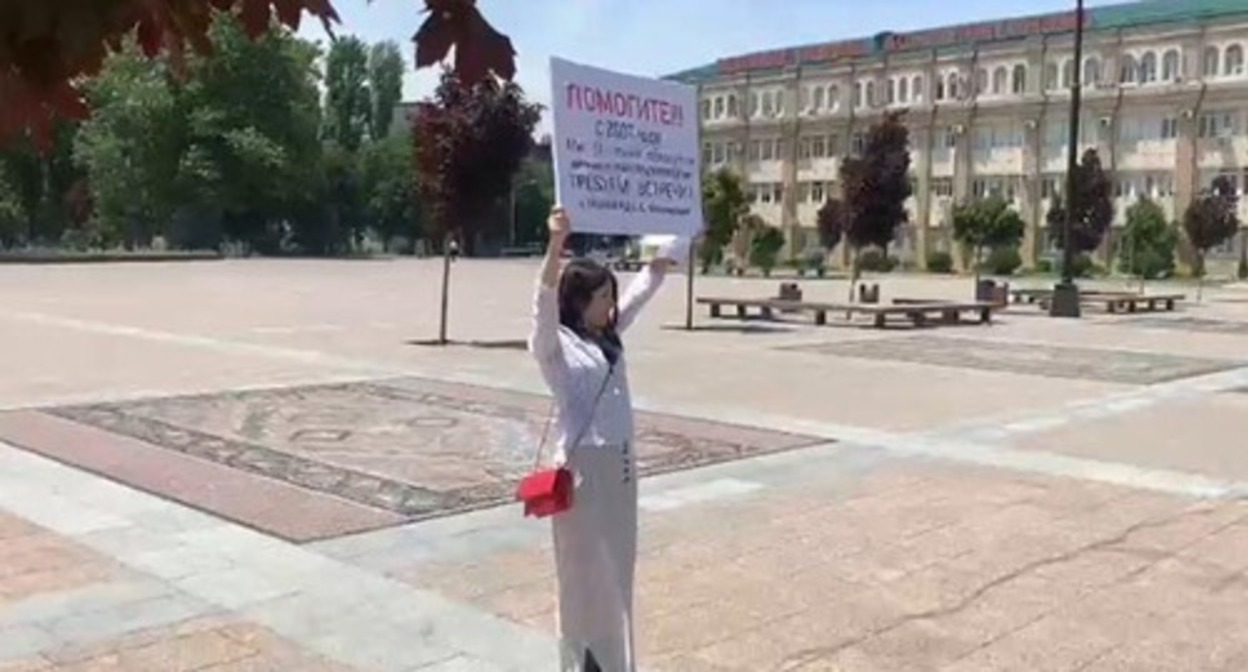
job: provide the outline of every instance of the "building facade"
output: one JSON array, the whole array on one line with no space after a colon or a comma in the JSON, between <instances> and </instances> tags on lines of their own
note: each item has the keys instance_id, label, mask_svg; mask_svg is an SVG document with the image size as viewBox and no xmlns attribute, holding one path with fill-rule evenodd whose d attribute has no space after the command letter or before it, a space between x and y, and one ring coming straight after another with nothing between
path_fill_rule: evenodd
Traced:
<instances>
[{"instance_id":1,"label":"building facade","mask_svg":"<svg viewBox=\"0 0 1248 672\"><path fill-rule=\"evenodd\" d=\"M1248 3L1243 0L1171 0L1128 4L1087 10L1083 63L1074 63L1075 12L936 29L744 55L670 77L699 86L704 169L730 167L746 178L754 199L753 212L787 232L794 253L813 243L816 212L826 197L836 195L840 160L859 148L868 127L887 111L903 110L910 130L914 196L908 205L910 220L891 251L920 265L931 250L953 251L950 220L953 204L996 193L1012 202L1028 224L1022 252L1027 265L1056 252L1044 222L1053 197L1063 191L1066 170L1071 90L1079 73L1083 96L1079 149L1096 148L1116 184L1117 227L1131 204L1146 196L1159 203L1172 219L1179 218L1189 202L1218 175L1229 175L1243 195L1248 188ZM1246 237L1242 234L1216 253L1236 258ZM1115 236L1111 233L1101 254L1112 254ZM1248 203L1242 203L1241 217L1248 221Z\"/></svg>"}]
</instances>

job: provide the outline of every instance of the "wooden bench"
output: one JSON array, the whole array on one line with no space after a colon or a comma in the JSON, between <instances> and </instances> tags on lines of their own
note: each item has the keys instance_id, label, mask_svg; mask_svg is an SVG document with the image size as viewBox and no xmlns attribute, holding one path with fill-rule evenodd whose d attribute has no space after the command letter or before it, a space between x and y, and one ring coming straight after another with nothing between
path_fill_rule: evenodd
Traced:
<instances>
[{"instance_id":1,"label":"wooden bench","mask_svg":"<svg viewBox=\"0 0 1248 672\"><path fill-rule=\"evenodd\" d=\"M1177 302L1186 299L1185 294L1168 294L1144 295L1126 292L1090 292L1079 295L1081 305L1098 307L1103 306L1108 313L1115 314L1123 312L1130 313L1141 312L1141 308L1147 312L1156 312L1160 310L1171 311L1175 310ZM1040 300L1041 308L1048 308L1050 300Z\"/></svg>"},{"instance_id":2,"label":"wooden bench","mask_svg":"<svg viewBox=\"0 0 1248 672\"><path fill-rule=\"evenodd\" d=\"M738 318L747 319L750 309L757 309L763 319L774 319L776 312L812 312L816 326L826 325L828 313L842 312L851 315L858 314L872 316L875 328L885 328L889 317L904 317L917 327L927 325L931 316L939 316L940 321L947 324L959 323L963 313L970 312L976 314L981 325L991 323L992 311L1001 307L996 304L985 302L952 302L935 300L903 299L894 300L893 305L821 303L783 300L779 299L740 299L703 297L696 300L698 304L708 306L710 318L719 318L723 316L723 306L733 306Z\"/></svg>"}]
</instances>

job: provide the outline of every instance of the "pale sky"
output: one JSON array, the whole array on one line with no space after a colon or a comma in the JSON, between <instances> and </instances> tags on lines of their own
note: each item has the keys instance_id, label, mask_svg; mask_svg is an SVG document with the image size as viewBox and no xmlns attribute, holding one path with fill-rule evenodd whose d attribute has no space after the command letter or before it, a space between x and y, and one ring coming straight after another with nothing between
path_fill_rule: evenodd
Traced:
<instances>
[{"instance_id":1,"label":"pale sky","mask_svg":"<svg viewBox=\"0 0 1248 672\"><path fill-rule=\"evenodd\" d=\"M548 105L550 99L548 59L553 55L594 66L645 76L660 76L714 62L717 58L782 47L866 37L885 31L897 32L1074 9L1074 0L874 0L546 0L479 0L478 6L497 29L510 36L518 53L518 81L532 100ZM409 62L404 98L411 101L428 95L438 79L433 68L415 72L409 68L413 52L411 39L423 19L423 0L333 0L342 20L338 33L356 35L369 42L396 40ZM312 40L327 39L319 22L305 22L299 34ZM1117 4L1122 0L1088 0L1087 7Z\"/></svg>"}]
</instances>

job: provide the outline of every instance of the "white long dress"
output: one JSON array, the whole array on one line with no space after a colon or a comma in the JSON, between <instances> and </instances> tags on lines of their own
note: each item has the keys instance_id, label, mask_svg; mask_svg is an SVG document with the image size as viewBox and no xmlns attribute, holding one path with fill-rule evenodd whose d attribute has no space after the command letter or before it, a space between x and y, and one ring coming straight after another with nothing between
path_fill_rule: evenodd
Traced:
<instances>
[{"instance_id":1,"label":"white long dress","mask_svg":"<svg viewBox=\"0 0 1248 672\"><path fill-rule=\"evenodd\" d=\"M625 362L622 354L612 368L600 348L560 324L557 291L539 282L535 297L534 324L528 344L556 401L557 452L553 461L572 470L575 484L571 509L554 517L552 522L559 589L559 628L563 672L581 672L588 650L604 672L635 672L632 623L633 589L637 542L637 489L633 451L634 421ZM617 329L622 335L662 283L663 272L647 267L630 285L619 301Z\"/></svg>"}]
</instances>

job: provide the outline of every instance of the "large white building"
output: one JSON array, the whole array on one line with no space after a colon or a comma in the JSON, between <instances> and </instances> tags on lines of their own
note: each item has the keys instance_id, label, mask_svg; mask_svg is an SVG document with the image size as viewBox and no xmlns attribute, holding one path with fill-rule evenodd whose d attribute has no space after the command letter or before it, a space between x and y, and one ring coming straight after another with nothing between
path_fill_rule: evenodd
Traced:
<instances>
[{"instance_id":1,"label":"large white building","mask_svg":"<svg viewBox=\"0 0 1248 672\"><path fill-rule=\"evenodd\" d=\"M785 229L797 250L812 238L816 212L827 195L836 193L840 159L860 145L865 129L885 111L904 109L911 132L914 196L910 203L910 223L893 249L920 264L930 250L951 250L949 219L954 202L996 192L1013 202L1029 224L1022 254L1028 265L1054 251L1044 223L1052 195L1062 190L1066 168L1071 87L1076 66L1083 78L1081 149L1095 147L1116 182L1119 225L1129 204L1147 194L1176 219L1195 195L1220 174L1230 175L1243 193L1248 187L1248 0L1165 0L1133 3L1087 10L1083 63L1073 63L1075 13L1039 16L783 49L730 58L670 77L699 85L704 161L708 170L728 165L746 178L755 197L754 211L771 224ZM1236 255L1238 239L1218 252ZM1113 234L1101 254L1112 251ZM1240 214L1248 221L1248 201Z\"/></svg>"}]
</instances>

